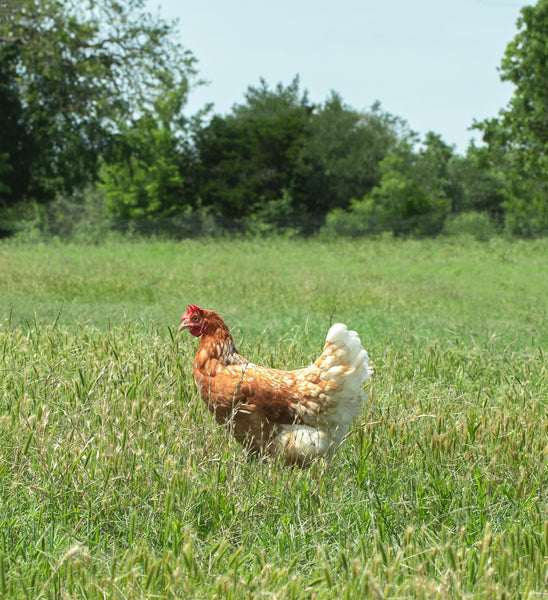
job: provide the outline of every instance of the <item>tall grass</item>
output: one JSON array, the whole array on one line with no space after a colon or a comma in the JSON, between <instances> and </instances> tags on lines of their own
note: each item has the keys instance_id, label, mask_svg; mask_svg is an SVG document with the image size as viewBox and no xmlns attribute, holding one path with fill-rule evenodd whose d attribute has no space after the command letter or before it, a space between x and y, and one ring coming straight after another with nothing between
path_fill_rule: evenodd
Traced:
<instances>
[{"instance_id":1,"label":"tall grass","mask_svg":"<svg viewBox=\"0 0 548 600\"><path fill-rule=\"evenodd\" d=\"M546 245L541 242L506 244L499 240L488 245L433 242L218 242L116 244L98 247L0 245L1 332L0 337L0 598L359 598L541 597L548 584L548 388L546 358ZM375 365L369 402L349 439L333 460L316 462L309 470L289 469L277 461L248 458L230 436L211 421L194 389L191 372L196 340L174 333L186 301L219 309L233 328L242 353L264 363L291 368L305 364L317 353L330 320L342 320L359 331Z\"/></svg>"}]
</instances>

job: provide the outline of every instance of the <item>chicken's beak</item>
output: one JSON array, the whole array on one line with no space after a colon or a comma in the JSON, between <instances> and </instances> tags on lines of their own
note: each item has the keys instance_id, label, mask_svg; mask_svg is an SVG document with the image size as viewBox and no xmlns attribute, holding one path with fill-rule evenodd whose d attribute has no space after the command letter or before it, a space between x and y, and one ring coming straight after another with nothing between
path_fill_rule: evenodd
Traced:
<instances>
[{"instance_id":1,"label":"chicken's beak","mask_svg":"<svg viewBox=\"0 0 548 600\"><path fill-rule=\"evenodd\" d=\"M190 326L190 322L185 318L187 317L183 316L182 321L182 322L178 328L178 331L183 331L184 329L188 329Z\"/></svg>"}]
</instances>

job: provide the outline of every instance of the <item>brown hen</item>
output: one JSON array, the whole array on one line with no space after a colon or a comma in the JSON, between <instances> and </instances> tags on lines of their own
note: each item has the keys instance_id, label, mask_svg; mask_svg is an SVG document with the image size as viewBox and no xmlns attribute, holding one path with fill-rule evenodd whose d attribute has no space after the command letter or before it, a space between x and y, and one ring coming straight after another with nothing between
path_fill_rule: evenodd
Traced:
<instances>
[{"instance_id":1,"label":"brown hen","mask_svg":"<svg viewBox=\"0 0 548 600\"><path fill-rule=\"evenodd\" d=\"M252 451L261 454L282 454L287 462L303 465L332 451L340 445L367 398L361 384L371 375L367 355L356 332L350 331L342 324L335 324L330 328L322 353L312 365L298 370L286 371L263 367L249 362L238 353L226 324L216 312L189 304L178 331L188 329L192 335L202 338L193 364L194 379L204 401L218 422L229 426L237 440Z\"/></svg>"}]
</instances>

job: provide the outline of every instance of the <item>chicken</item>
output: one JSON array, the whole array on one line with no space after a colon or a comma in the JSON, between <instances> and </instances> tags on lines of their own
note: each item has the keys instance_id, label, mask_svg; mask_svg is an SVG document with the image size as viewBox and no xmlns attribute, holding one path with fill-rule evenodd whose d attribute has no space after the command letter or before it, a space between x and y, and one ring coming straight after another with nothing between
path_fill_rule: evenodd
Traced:
<instances>
[{"instance_id":1,"label":"chicken","mask_svg":"<svg viewBox=\"0 0 548 600\"><path fill-rule=\"evenodd\" d=\"M320 456L329 454L341 444L367 397L361 385L371 374L368 357L356 332L350 331L342 324L335 324L329 330L323 351L315 362L306 368L288 371L259 366L249 362L238 353L228 327L216 312L189 304L178 331L188 329L193 336L201 338L193 366L194 380L203 400L218 422L229 426L236 439L252 452L264 455L282 454L286 462L304 466Z\"/></svg>"}]
</instances>

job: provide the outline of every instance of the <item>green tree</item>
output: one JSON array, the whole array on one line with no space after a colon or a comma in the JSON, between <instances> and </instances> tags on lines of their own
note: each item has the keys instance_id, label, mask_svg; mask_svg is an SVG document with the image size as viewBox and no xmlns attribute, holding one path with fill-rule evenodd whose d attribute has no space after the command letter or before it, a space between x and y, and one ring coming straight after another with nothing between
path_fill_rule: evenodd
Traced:
<instances>
[{"instance_id":1,"label":"green tree","mask_svg":"<svg viewBox=\"0 0 548 600\"><path fill-rule=\"evenodd\" d=\"M379 166L380 176L378 184L360 200L356 199L351 201L349 210L337 209L330 212L327 218L327 230L340 234L359 235L388 231L395 234L432 235L440 232L446 216L450 209L448 167L453 154L452 148L444 143L439 135L429 132L421 149L417 152L414 147L416 139L412 136L402 140L398 146L381 161Z\"/></svg>"},{"instance_id":2,"label":"green tree","mask_svg":"<svg viewBox=\"0 0 548 600\"><path fill-rule=\"evenodd\" d=\"M369 112L356 111L345 105L339 95L332 91L331 96L311 116L299 156L297 171L300 192L305 199L308 212L323 214L336 207L347 207L351 198L360 197L367 193L380 181L380 163L384 158L408 132L404 121L381 111L380 105L376 102Z\"/></svg>"},{"instance_id":3,"label":"green tree","mask_svg":"<svg viewBox=\"0 0 548 600\"><path fill-rule=\"evenodd\" d=\"M456 214L467 212L477 212L486 215L497 225L502 225L505 199L503 177L501 172L497 172L485 163L485 148L478 148L472 145L468 150L465 156L454 155L448 165L449 191L451 202L451 213Z\"/></svg>"},{"instance_id":4,"label":"green tree","mask_svg":"<svg viewBox=\"0 0 548 600\"><path fill-rule=\"evenodd\" d=\"M241 219L252 217L271 221L292 221L309 231L319 227L328 210L336 207L347 207L351 198L365 194L380 180L379 163L407 132L404 122L381 111L378 103L367 113L355 111L344 105L340 97L334 92L322 106L310 105L306 93L300 93L298 77L288 86L279 85L272 91L263 80L258 88L248 88L245 103L235 106L227 117L215 116L196 138L196 148L201 168L199 195L203 205L224 216Z\"/></svg>"},{"instance_id":5,"label":"green tree","mask_svg":"<svg viewBox=\"0 0 548 600\"><path fill-rule=\"evenodd\" d=\"M104 164L101 173L101 188L105 194L105 209L110 216L123 219L139 219L158 216L165 217L183 211L186 206L183 201L185 189L181 157L178 147L177 139L169 129L159 127L152 116L147 115L142 117L127 131L119 142L121 158Z\"/></svg>"},{"instance_id":6,"label":"green tree","mask_svg":"<svg viewBox=\"0 0 548 600\"><path fill-rule=\"evenodd\" d=\"M16 68L18 48L14 45L6 47L0 45L0 189L0 207L8 205L10 199L21 197L30 178L29 166L36 154L36 148L26 130L24 123L24 111L18 94Z\"/></svg>"},{"instance_id":7,"label":"green tree","mask_svg":"<svg viewBox=\"0 0 548 600\"><path fill-rule=\"evenodd\" d=\"M152 16L144 10L146 0L2 0L0 30L0 84L4 86L3 101L8 90L8 113L1 118L19 123L20 129L12 128L9 141L4 139L0 154L8 154L7 163L16 178L28 173L24 189L3 191L3 203L14 203L26 197L41 201L50 200L56 193L67 193L92 181L97 177L100 156L108 160L115 139L133 120L153 111L157 96L165 90L164 82L171 80L184 99L193 73L194 57L174 40L174 26ZM28 139L21 143L22 130ZM17 155L23 145L28 150Z\"/></svg>"},{"instance_id":8,"label":"green tree","mask_svg":"<svg viewBox=\"0 0 548 600\"><path fill-rule=\"evenodd\" d=\"M483 138L488 148L487 159L492 169L504 177L506 201L505 206L507 227L518 233L548 232L548 6L548 0L539 0L536 5L524 7L517 22L518 33L507 47L501 66L501 80L512 82L515 87L513 96L508 106L500 111L499 117L475 124L483 133Z\"/></svg>"},{"instance_id":9,"label":"green tree","mask_svg":"<svg viewBox=\"0 0 548 600\"><path fill-rule=\"evenodd\" d=\"M181 82L178 88L174 81L168 79L161 83L165 93L158 93L151 110L146 110L137 118L132 120L114 139L109 159L102 161L99 186L105 194L105 207L108 215L120 219L144 219L152 217L168 217L187 212L195 207L196 194L193 173L196 163L189 141L192 127L196 126L196 121L187 119L183 113L187 90L185 82ZM195 117L200 123L200 115Z\"/></svg>"},{"instance_id":10,"label":"green tree","mask_svg":"<svg viewBox=\"0 0 548 600\"><path fill-rule=\"evenodd\" d=\"M225 217L241 219L262 212L266 215L272 213L268 206L284 207L284 217L290 217L298 209L298 200L294 198L295 168L312 109L305 94L300 94L298 78L285 88L281 83L272 91L262 79L259 88L249 87L245 96L246 102L233 108L231 114L225 117L217 115L195 137L196 152L199 158L199 197L202 204Z\"/></svg>"}]
</instances>

